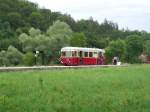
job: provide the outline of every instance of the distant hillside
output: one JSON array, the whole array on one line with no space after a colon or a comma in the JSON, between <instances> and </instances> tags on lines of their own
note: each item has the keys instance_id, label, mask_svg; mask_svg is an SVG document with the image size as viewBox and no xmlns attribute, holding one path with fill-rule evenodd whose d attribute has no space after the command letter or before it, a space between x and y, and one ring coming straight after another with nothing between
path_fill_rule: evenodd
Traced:
<instances>
[{"instance_id":1,"label":"distant hillside","mask_svg":"<svg viewBox=\"0 0 150 112\"><path fill-rule=\"evenodd\" d=\"M95 37L95 35L99 37L108 37L112 40L118 38L124 38L130 34L132 33L141 35L141 32L136 31L132 32L128 30L122 30L120 31L117 24L110 21L104 20L104 22L100 24L96 21L95 21L91 18L90 18L87 20L83 20L75 21L70 15L66 14L62 14L59 12L53 12L49 9L42 9L38 7L38 4L33 3L26 0L0 0L0 37L1 39L5 39L4 42L9 44L13 43L13 44L17 42L8 42L8 37L10 41L14 41L10 39L17 37L20 33L25 32L26 32L32 27L37 28L44 32L48 29L48 28L54 21L59 20L66 22L69 26L70 24L71 29L76 32L84 32L87 37ZM9 45L3 46L2 44L4 43L1 43L1 49L6 47Z\"/></svg>"}]
</instances>

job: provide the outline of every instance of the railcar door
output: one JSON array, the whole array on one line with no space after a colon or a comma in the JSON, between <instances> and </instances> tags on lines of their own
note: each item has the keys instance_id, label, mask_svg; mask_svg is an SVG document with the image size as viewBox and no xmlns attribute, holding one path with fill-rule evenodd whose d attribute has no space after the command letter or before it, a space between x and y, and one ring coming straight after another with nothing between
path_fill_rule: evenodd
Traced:
<instances>
[{"instance_id":1,"label":"railcar door","mask_svg":"<svg viewBox=\"0 0 150 112\"><path fill-rule=\"evenodd\" d=\"M79 51L79 64L82 65L83 63L83 58L82 60L83 56L83 51Z\"/></svg>"}]
</instances>

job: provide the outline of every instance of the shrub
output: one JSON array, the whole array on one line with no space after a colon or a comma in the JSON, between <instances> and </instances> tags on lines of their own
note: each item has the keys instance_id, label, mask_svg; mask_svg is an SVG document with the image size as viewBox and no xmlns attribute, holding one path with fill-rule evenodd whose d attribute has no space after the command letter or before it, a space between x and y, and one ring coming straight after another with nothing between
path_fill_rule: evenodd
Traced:
<instances>
[{"instance_id":1,"label":"shrub","mask_svg":"<svg viewBox=\"0 0 150 112\"><path fill-rule=\"evenodd\" d=\"M10 65L17 65L22 64L23 60L23 54L18 50L14 47L13 46L9 46L7 51L7 55L6 56L10 63Z\"/></svg>"},{"instance_id":2,"label":"shrub","mask_svg":"<svg viewBox=\"0 0 150 112\"><path fill-rule=\"evenodd\" d=\"M8 66L9 65L9 61L6 56L7 54L7 52L3 50L3 51L0 52L0 66Z\"/></svg>"},{"instance_id":3,"label":"shrub","mask_svg":"<svg viewBox=\"0 0 150 112\"><path fill-rule=\"evenodd\" d=\"M29 66L33 66L35 63L35 58L34 53L30 52L27 52L23 57L23 61L24 65Z\"/></svg>"}]
</instances>

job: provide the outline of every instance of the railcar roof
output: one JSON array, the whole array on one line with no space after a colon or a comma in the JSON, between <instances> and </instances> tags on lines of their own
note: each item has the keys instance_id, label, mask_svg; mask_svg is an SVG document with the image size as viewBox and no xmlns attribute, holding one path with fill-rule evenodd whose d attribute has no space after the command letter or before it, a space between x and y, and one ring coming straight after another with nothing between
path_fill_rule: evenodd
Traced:
<instances>
[{"instance_id":1,"label":"railcar roof","mask_svg":"<svg viewBox=\"0 0 150 112\"><path fill-rule=\"evenodd\" d=\"M104 49L93 48L89 48L79 47L64 47L60 50L63 51L83 51L90 52L88 51L101 52L105 52Z\"/></svg>"}]
</instances>

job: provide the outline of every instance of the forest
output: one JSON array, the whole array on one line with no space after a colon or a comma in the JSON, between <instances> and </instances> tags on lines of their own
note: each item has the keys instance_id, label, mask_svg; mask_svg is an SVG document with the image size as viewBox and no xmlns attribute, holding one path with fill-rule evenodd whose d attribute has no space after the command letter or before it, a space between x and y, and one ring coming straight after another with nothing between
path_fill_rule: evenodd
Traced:
<instances>
[{"instance_id":1,"label":"forest","mask_svg":"<svg viewBox=\"0 0 150 112\"><path fill-rule=\"evenodd\" d=\"M141 63L139 56L142 54L146 55L149 59L150 55L150 33L146 31L140 31L136 30L132 31L128 28L120 29L118 23L115 23L106 19L101 23L95 20L91 16L88 20L82 19L77 21L72 18L70 14L64 14L60 12L54 12L49 9L41 8L35 3L30 2L26 0L0 0L0 66L14 66L27 65L25 66L41 65L58 64L59 62L60 50L62 47L71 46L97 48L105 49L106 51L105 56L106 54L107 63L110 63L112 58L118 55L122 62L129 63ZM37 57L35 57L36 51L40 51Z\"/></svg>"}]
</instances>

